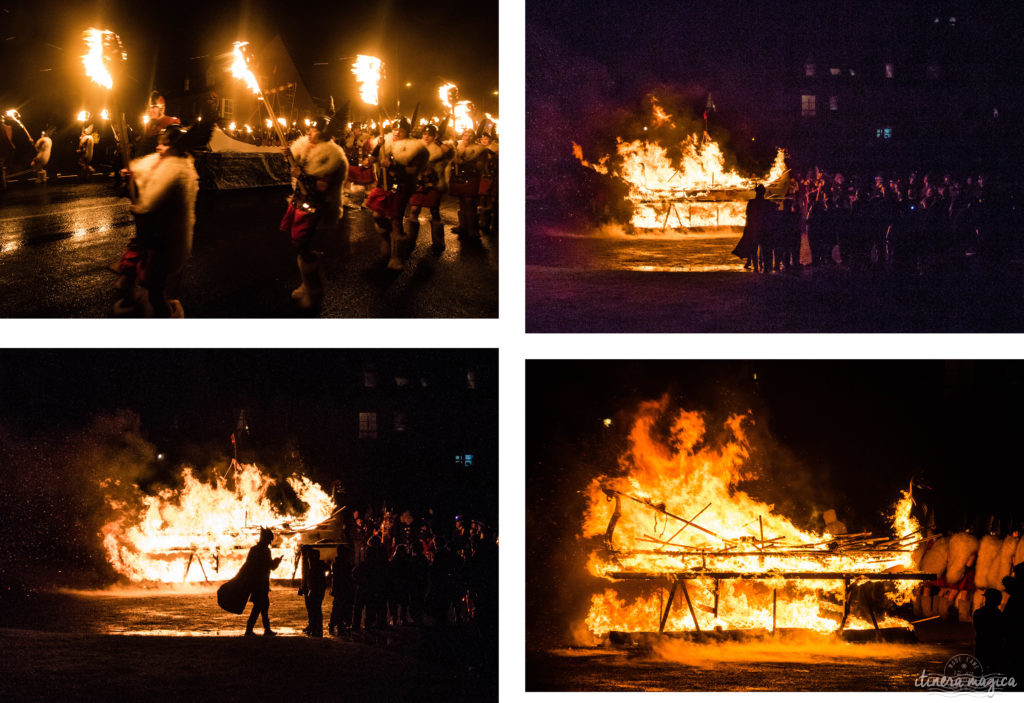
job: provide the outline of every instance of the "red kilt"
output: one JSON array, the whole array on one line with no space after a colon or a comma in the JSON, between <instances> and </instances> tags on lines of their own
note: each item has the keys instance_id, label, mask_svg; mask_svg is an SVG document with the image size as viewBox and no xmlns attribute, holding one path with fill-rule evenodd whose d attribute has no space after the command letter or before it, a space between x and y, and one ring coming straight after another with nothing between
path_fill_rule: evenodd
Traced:
<instances>
[{"instance_id":1,"label":"red kilt","mask_svg":"<svg viewBox=\"0 0 1024 703\"><path fill-rule=\"evenodd\" d=\"M360 185L369 185L375 181L374 169L370 167L363 167L356 164L349 164L348 178L351 182Z\"/></svg>"},{"instance_id":2,"label":"red kilt","mask_svg":"<svg viewBox=\"0 0 1024 703\"><path fill-rule=\"evenodd\" d=\"M435 188L430 188L423 190L418 190L412 194L409 203L412 207L420 207L433 208L439 206L441 199L441 192Z\"/></svg>"},{"instance_id":3,"label":"red kilt","mask_svg":"<svg viewBox=\"0 0 1024 703\"><path fill-rule=\"evenodd\" d=\"M318 220L318 215L295 207L294 202L290 202L280 225L280 230L290 235L293 244L297 246L308 242L312 236Z\"/></svg>"},{"instance_id":4,"label":"red kilt","mask_svg":"<svg viewBox=\"0 0 1024 703\"><path fill-rule=\"evenodd\" d=\"M480 179L478 194L481 196L487 196L492 195L495 189L495 179L490 177L484 177Z\"/></svg>"},{"instance_id":5,"label":"red kilt","mask_svg":"<svg viewBox=\"0 0 1024 703\"><path fill-rule=\"evenodd\" d=\"M379 187L375 187L369 193L366 198L365 203L366 207L378 214L385 217L393 218L398 216L399 199L396 194L385 190Z\"/></svg>"},{"instance_id":6,"label":"red kilt","mask_svg":"<svg viewBox=\"0 0 1024 703\"><path fill-rule=\"evenodd\" d=\"M480 184L481 181L478 175L469 177L461 177L453 178L449 184L449 192L453 195L460 198L475 197L479 194Z\"/></svg>"}]
</instances>

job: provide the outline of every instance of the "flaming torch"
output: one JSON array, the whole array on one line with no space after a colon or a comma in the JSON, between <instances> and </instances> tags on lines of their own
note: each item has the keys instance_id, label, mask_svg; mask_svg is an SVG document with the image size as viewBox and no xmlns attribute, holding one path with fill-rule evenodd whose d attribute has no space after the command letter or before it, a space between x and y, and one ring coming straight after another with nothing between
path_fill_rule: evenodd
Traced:
<instances>
[{"instance_id":1,"label":"flaming torch","mask_svg":"<svg viewBox=\"0 0 1024 703\"><path fill-rule=\"evenodd\" d=\"M18 110L14 109L8 109L5 114L16 122L24 131L30 142L35 143L24 124L22 122Z\"/></svg>"},{"instance_id":2,"label":"flaming torch","mask_svg":"<svg viewBox=\"0 0 1024 703\"><path fill-rule=\"evenodd\" d=\"M250 67L250 58L246 49L248 42L235 42L233 46L233 61L230 68L232 76L245 82L248 88L256 95L258 100L263 103L269 113L268 128L273 128L282 147L288 147L287 142L279 125L279 120L275 115L271 106L265 98L262 90L255 76Z\"/></svg>"},{"instance_id":3,"label":"flaming torch","mask_svg":"<svg viewBox=\"0 0 1024 703\"><path fill-rule=\"evenodd\" d=\"M114 74L119 74L127 59L120 37L112 31L89 28L83 33L87 52L81 57L87 77L110 92L110 97L113 103L113 110L102 110L101 119L111 119L111 126L121 154L123 168L128 169L131 158L125 114L117 109L116 95L113 90L114 86ZM132 201L136 200L137 194L131 181L129 187L129 196Z\"/></svg>"},{"instance_id":4,"label":"flaming torch","mask_svg":"<svg viewBox=\"0 0 1024 703\"><path fill-rule=\"evenodd\" d=\"M360 86L360 98L369 105L379 106L379 84L382 77L382 62L379 58L359 54L352 66L352 72Z\"/></svg>"}]
</instances>

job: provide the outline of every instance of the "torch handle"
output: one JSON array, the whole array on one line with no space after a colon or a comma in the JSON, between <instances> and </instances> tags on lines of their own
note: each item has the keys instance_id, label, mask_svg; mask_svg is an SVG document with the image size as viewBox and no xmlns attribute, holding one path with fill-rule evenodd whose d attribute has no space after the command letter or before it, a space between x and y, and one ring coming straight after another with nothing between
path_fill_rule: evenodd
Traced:
<instances>
[{"instance_id":1,"label":"torch handle","mask_svg":"<svg viewBox=\"0 0 1024 703\"><path fill-rule=\"evenodd\" d=\"M291 151L271 106L260 89L259 97L267 109L272 126L275 132L280 144L287 152L286 156L290 165L294 167L299 165ZM301 178L296 178L296 189L303 198L308 197L308 192Z\"/></svg>"},{"instance_id":2,"label":"torch handle","mask_svg":"<svg viewBox=\"0 0 1024 703\"><path fill-rule=\"evenodd\" d=\"M117 123L116 128L112 120L111 126L115 139L119 142L122 165L125 170L130 170L131 156L131 149L128 138L127 124L125 116L123 112L118 112L115 107L115 112ZM130 201L134 203L138 201L138 187L133 177L129 175L126 185L127 193Z\"/></svg>"}]
</instances>

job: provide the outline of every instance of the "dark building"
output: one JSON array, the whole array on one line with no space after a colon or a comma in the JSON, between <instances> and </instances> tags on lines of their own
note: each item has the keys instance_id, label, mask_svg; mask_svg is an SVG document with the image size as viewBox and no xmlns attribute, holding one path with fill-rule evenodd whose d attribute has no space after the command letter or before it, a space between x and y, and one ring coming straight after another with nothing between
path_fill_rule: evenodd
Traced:
<instances>
[{"instance_id":1,"label":"dark building","mask_svg":"<svg viewBox=\"0 0 1024 703\"><path fill-rule=\"evenodd\" d=\"M813 18L795 12L789 21L784 83L776 113L787 116L781 124L784 142L800 159L838 168L874 168L909 167L962 170L1013 167L1022 145L1019 129L1024 95L1024 74L1019 69L1020 46L1010 47L1016 11L963 2L907 3L852 3L833 5ZM1000 28L1010 32L1004 41L998 37Z\"/></svg>"}]
</instances>

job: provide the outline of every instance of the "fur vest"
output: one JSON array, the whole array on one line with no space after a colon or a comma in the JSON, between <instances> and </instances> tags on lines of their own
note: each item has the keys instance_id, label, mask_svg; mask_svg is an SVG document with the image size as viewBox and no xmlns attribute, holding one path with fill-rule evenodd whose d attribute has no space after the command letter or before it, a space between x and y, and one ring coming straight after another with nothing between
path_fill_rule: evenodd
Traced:
<instances>
[{"instance_id":1,"label":"fur vest","mask_svg":"<svg viewBox=\"0 0 1024 703\"><path fill-rule=\"evenodd\" d=\"M167 270L174 272L183 266L191 250L194 222L195 203L198 190L198 177L191 156L169 156L162 158L156 152L133 161L130 166L139 192L138 201L130 207L138 215L152 214L145 219L147 233L139 232L144 246L154 248L167 255Z\"/></svg>"},{"instance_id":2,"label":"fur vest","mask_svg":"<svg viewBox=\"0 0 1024 703\"><path fill-rule=\"evenodd\" d=\"M293 156L305 174L328 181L328 189L323 194L325 202L340 214L341 197L348 174L348 160L342 148L332 141L310 142L307 136L302 136L291 144L290 149Z\"/></svg>"}]
</instances>

